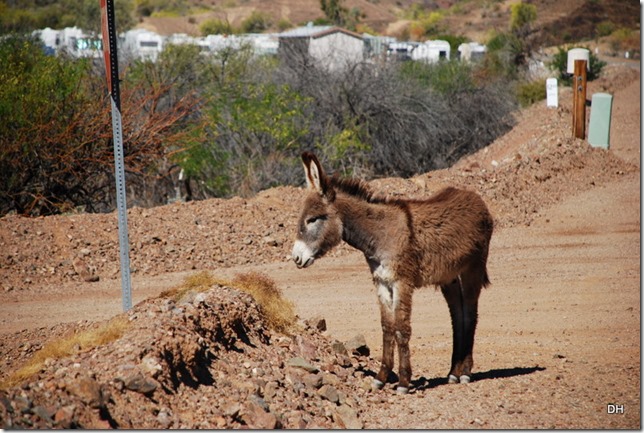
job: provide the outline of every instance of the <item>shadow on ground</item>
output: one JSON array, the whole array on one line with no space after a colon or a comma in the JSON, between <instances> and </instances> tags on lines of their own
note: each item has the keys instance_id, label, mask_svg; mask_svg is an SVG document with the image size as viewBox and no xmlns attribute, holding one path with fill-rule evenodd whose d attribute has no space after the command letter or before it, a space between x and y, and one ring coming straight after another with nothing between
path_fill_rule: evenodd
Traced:
<instances>
[{"instance_id":1,"label":"shadow on ground","mask_svg":"<svg viewBox=\"0 0 644 433\"><path fill-rule=\"evenodd\" d=\"M506 378L521 376L526 375L545 370L545 367L536 366L534 367L519 367L500 369L495 369L483 372L474 373L472 377L473 382L482 380ZM448 381L447 377L441 377L428 379L424 377L421 377L412 381L412 385L415 390L420 391L437 387L443 385L447 385Z\"/></svg>"}]
</instances>

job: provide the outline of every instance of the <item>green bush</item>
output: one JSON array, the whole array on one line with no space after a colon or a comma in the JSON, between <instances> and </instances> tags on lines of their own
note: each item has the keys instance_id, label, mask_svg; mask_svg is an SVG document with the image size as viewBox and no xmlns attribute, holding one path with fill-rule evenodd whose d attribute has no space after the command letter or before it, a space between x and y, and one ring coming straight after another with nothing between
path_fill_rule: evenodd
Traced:
<instances>
[{"instance_id":1,"label":"green bush","mask_svg":"<svg viewBox=\"0 0 644 433\"><path fill-rule=\"evenodd\" d=\"M471 64L453 59L448 61L443 61L432 64L427 64L423 62L406 62L401 65L401 72L405 78L414 80L423 86L431 89L447 96L472 89L475 85L473 79L473 68Z\"/></svg>"},{"instance_id":2,"label":"green bush","mask_svg":"<svg viewBox=\"0 0 644 433\"><path fill-rule=\"evenodd\" d=\"M516 94L518 101L523 108L531 105L546 98L546 82L544 78L543 80L537 80L528 82L524 82L517 84Z\"/></svg>"},{"instance_id":3,"label":"green bush","mask_svg":"<svg viewBox=\"0 0 644 433\"><path fill-rule=\"evenodd\" d=\"M270 28L272 24L271 20L269 16L261 12L257 11L253 11L249 17L242 21L241 26L241 33L260 33Z\"/></svg>"},{"instance_id":4,"label":"green bush","mask_svg":"<svg viewBox=\"0 0 644 433\"><path fill-rule=\"evenodd\" d=\"M215 19L210 19L203 22L200 26L200 31L202 36L207 36L213 34L231 34L235 33L231 25L227 20Z\"/></svg>"},{"instance_id":5,"label":"green bush","mask_svg":"<svg viewBox=\"0 0 644 433\"><path fill-rule=\"evenodd\" d=\"M570 86L572 81L572 76L567 71L567 63L569 47L558 47L558 51L553 57L552 61L548 65L551 69L556 72L559 82L567 86ZM589 69L587 72L587 80L591 81L599 78L601 72L607 63L601 60L590 50L589 59ZM579 47L583 49L588 47Z\"/></svg>"}]
</instances>

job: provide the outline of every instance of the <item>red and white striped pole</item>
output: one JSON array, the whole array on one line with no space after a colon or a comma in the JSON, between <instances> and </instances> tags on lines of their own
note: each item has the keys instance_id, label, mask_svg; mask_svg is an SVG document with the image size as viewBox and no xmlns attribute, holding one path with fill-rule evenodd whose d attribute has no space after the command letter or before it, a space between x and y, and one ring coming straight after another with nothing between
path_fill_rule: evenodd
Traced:
<instances>
[{"instance_id":1,"label":"red and white striped pole","mask_svg":"<svg viewBox=\"0 0 644 433\"><path fill-rule=\"evenodd\" d=\"M132 308L128 229L123 147L119 79L117 49L117 35L114 16L114 0L100 0L102 29L103 49L108 87L110 95L112 118L115 168L116 192L119 236L120 262L122 293L122 303L124 312Z\"/></svg>"}]
</instances>

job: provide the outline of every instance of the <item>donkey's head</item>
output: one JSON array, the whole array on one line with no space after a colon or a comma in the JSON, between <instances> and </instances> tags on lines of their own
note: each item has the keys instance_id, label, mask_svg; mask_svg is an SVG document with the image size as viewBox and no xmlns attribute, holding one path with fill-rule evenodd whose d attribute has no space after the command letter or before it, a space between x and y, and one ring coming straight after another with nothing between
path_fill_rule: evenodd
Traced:
<instances>
[{"instance_id":1,"label":"donkey's head","mask_svg":"<svg viewBox=\"0 0 644 433\"><path fill-rule=\"evenodd\" d=\"M318 159L313 153L305 152L302 157L309 193L304 202L304 207L299 220L297 235L292 252L292 257L298 267L308 267L316 260L341 242L343 228L342 221L335 206L335 192Z\"/></svg>"}]
</instances>

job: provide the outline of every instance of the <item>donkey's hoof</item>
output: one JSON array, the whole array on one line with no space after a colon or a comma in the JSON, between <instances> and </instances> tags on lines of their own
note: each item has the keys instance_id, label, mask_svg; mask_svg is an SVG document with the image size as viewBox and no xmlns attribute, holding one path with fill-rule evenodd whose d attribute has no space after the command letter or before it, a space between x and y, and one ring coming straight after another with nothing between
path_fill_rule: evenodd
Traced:
<instances>
[{"instance_id":1,"label":"donkey's hoof","mask_svg":"<svg viewBox=\"0 0 644 433\"><path fill-rule=\"evenodd\" d=\"M379 390L383 388L384 387L384 383L381 381L377 379L374 379L372 385L372 390Z\"/></svg>"},{"instance_id":2,"label":"donkey's hoof","mask_svg":"<svg viewBox=\"0 0 644 433\"><path fill-rule=\"evenodd\" d=\"M471 382L471 380L470 376L466 375L461 375L459 379L460 381L460 383L464 383L466 384Z\"/></svg>"},{"instance_id":3,"label":"donkey's hoof","mask_svg":"<svg viewBox=\"0 0 644 433\"><path fill-rule=\"evenodd\" d=\"M459 378L454 375L450 374L448 376L448 384L454 384L459 383Z\"/></svg>"},{"instance_id":4,"label":"donkey's hoof","mask_svg":"<svg viewBox=\"0 0 644 433\"><path fill-rule=\"evenodd\" d=\"M402 395L408 394L409 392L409 388L407 387L398 386L396 389L396 393Z\"/></svg>"}]
</instances>

